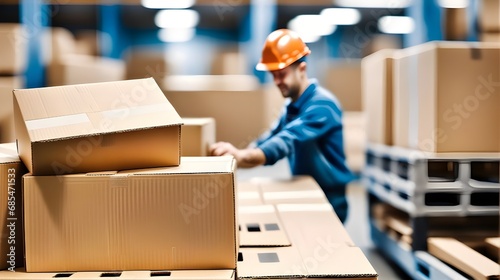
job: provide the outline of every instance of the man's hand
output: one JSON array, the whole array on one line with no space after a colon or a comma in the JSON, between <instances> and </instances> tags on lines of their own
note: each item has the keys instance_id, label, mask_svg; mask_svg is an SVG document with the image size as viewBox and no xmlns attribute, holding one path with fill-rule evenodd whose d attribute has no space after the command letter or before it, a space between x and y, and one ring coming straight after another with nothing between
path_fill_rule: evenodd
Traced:
<instances>
[{"instance_id":1,"label":"man's hand","mask_svg":"<svg viewBox=\"0 0 500 280\"><path fill-rule=\"evenodd\" d=\"M256 148L250 149L238 149L231 144L226 142L219 142L212 145L209 150L209 153L214 156L221 156L230 155L234 156L236 160L239 167L246 168L265 164L265 156L261 149Z\"/></svg>"}]
</instances>

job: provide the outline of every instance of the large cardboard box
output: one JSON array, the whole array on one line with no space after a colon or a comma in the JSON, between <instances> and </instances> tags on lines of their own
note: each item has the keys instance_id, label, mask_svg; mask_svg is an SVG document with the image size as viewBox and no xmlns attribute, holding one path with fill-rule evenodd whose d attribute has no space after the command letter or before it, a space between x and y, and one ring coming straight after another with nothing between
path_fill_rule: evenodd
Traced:
<instances>
[{"instance_id":1,"label":"large cardboard box","mask_svg":"<svg viewBox=\"0 0 500 280\"><path fill-rule=\"evenodd\" d=\"M23 279L32 280L43 279L66 278L70 277L71 280L110 279L123 279L146 280L160 279L177 280L236 280L235 276L236 274L235 269L224 269L204 270L200 269L194 270L189 270L155 271L142 270L112 271L90 271L62 272L26 272L26 269L21 268L13 272L6 270L0 271L0 279Z\"/></svg>"},{"instance_id":2,"label":"large cardboard box","mask_svg":"<svg viewBox=\"0 0 500 280\"><path fill-rule=\"evenodd\" d=\"M326 67L325 76L322 78L324 87L332 92L338 99L341 104L344 111L358 111L362 110L361 78L361 60L353 60L339 61L329 62Z\"/></svg>"},{"instance_id":3,"label":"large cardboard box","mask_svg":"<svg viewBox=\"0 0 500 280\"><path fill-rule=\"evenodd\" d=\"M14 270L18 267L22 267L24 263L23 245L24 241L23 234L23 215L22 186L22 176L28 172L26 168L18 157L15 143L0 144L0 179L2 183L0 195L0 217L2 217L0 225L1 226L0 253L0 269Z\"/></svg>"},{"instance_id":4,"label":"large cardboard box","mask_svg":"<svg viewBox=\"0 0 500 280\"><path fill-rule=\"evenodd\" d=\"M23 179L25 212L26 271L31 272L56 271L148 270L187 269L235 269L238 252L238 227L235 200L235 176L236 162L233 157L183 157L181 166L174 167L54 176L38 176L26 175Z\"/></svg>"},{"instance_id":5,"label":"large cardboard box","mask_svg":"<svg viewBox=\"0 0 500 280\"><path fill-rule=\"evenodd\" d=\"M500 32L500 1L496 0L481 0L479 6L478 21L480 30L483 32Z\"/></svg>"},{"instance_id":6,"label":"large cardboard box","mask_svg":"<svg viewBox=\"0 0 500 280\"><path fill-rule=\"evenodd\" d=\"M236 280L235 275L235 270L183 270L161 271L149 271L145 270L137 271L104 271L82 272L39 272L41 273L26 272L24 268L19 268L13 272L6 270L0 271L0 279L26 279L30 280L37 279L43 279L66 278L70 277L71 280L80 279L90 280L113 279L123 279L146 280L160 279L179 280Z\"/></svg>"},{"instance_id":7,"label":"large cardboard box","mask_svg":"<svg viewBox=\"0 0 500 280\"><path fill-rule=\"evenodd\" d=\"M500 44L471 42L431 42L399 51L394 61L394 84L393 145L417 149L428 152L500 152L500 97L499 93L500 69L498 65L500 58Z\"/></svg>"},{"instance_id":8,"label":"large cardboard box","mask_svg":"<svg viewBox=\"0 0 500 280\"><path fill-rule=\"evenodd\" d=\"M0 78L0 143L6 143L15 141L14 125L13 102L13 97L12 92L14 88L19 88L23 87L24 82L24 78L20 76L5 76Z\"/></svg>"},{"instance_id":9,"label":"large cardboard box","mask_svg":"<svg viewBox=\"0 0 500 280\"><path fill-rule=\"evenodd\" d=\"M48 65L47 70L47 83L49 86L72 85L86 83L95 83L124 80L125 76L126 69L125 64L122 60L102 57L97 57L86 55L77 55L66 55L59 60L55 61Z\"/></svg>"},{"instance_id":10,"label":"large cardboard box","mask_svg":"<svg viewBox=\"0 0 500 280\"><path fill-rule=\"evenodd\" d=\"M216 126L214 118L182 118L183 124L181 131L182 138L181 143L181 156L208 156L210 146L215 143L216 135Z\"/></svg>"},{"instance_id":11,"label":"large cardboard box","mask_svg":"<svg viewBox=\"0 0 500 280\"><path fill-rule=\"evenodd\" d=\"M239 227L240 243L240 247L269 247L292 246L287 236L285 229L280 221L275 208L273 205L255 205L251 206L239 206L238 209Z\"/></svg>"},{"instance_id":12,"label":"large cardboard box","mask_svg":"<svg viewBox=\"0 0 500 280\"><path fill-rule=\"evenodd\" d=\"M135 80L30 89L14 90L14 105L15 129L20 157L33 175L58 175L70 173L81 173L108 170L117 170L179 165L180 161L180 137L182 120L152 78Z\"/></svg>"},{"instance_id":13,"label":"large cardboard box","mask_svg":"<svg viewBox=\"0 0 500 280\"><path fill-rule=\"evenodd\" d=\"M378 143L388 145L392 145L393 121L393 112L392 108L393 98L393 57L396 50L385 49L387 50L381 50L362 59L362 82L363 110L366 115L366 132L367 140L374 143Z\"/></svg>"},{"instance_id":14,"label":"large cardboard box","mask_svg":"<svg viewBox=\"0 0 500 280\"><path fill-rule=\"evenodd\" d=\"M29 35L23 25L12 23L0 23L0 74L14 75L23 73L26 67L27 63L28 48L27 47Z\"/></svg>"},{"instance_id":15,"label":"large cardboard box","mask_svg":"<svg viewBox=\"0 0 500 280\"><path fill-rule=\"evenodd\" d=\"M254 76L230 75L208 76L200 75L198 76L169 76L164 80L163 89L166 96L182 117L187 118L197 118L210 117L215 119L216 125L216 141L224 141L229 142L239 148L247 147L254 140L269 129L274 121L281 113L284 100L276 86L270 87L266 86L261 87Z\"/></svg>"}]
</instances>

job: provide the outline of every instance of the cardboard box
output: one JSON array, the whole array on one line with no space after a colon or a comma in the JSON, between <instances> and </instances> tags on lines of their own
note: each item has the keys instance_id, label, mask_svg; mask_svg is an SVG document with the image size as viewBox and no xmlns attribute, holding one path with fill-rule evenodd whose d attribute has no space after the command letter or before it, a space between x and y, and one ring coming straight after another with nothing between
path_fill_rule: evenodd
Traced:
<instances>
[{"instance_id":1,"label":"cardboard box","mask_svg":"<svg viewBox=\"0 0 500 280\"><path fill-rule=\"evenodd\" d=\"M471 42L431 42L399 51L394 61L395 85L394 91L393 140L394 145L430 152L500 152L500 109L500 99L498 83L500 79L500 69L497 64L500 59L500 44Z\"/></svg>"},{"instance_id":2,"label":"cardboard box","mask_svg":"<svg viewBox=\"0 0 500 280\"><path fill-rule=\"evenodd\" d=\"M238 204L240 207L243 206L249 206L262 205L263 203L261 196L260 190L258 185L252 182L252 180L247 180L245 181L239 181L238 184L238 191L237 189L238 195Z\"/></svg>"},{"instance_id":3,"label":"cardboard box","mask_svg":"<svg viewBox=\"0 0 500 280\"><path fill-rule=\"evenodd\" d=\"M4 76L0 78L0 143L15 142L14 124L13 103L13 97L12 92L14 88L22 88L24 83L24 78L21 76Z\"/></svg>"},{"instance_id":4,"label":"cardboard box","mask_svg":"<svg viewBox=\"0 0 500 280\"><path fill-rule=\"evenodd\" d=\"M500 32L500 2L497 0L481 0L479 6L478 21L480 30L483 32Z\"/></svg>"},{"instance_id":5,"label":"cardboard box","mask_svg":"<svg viewBox=\"0 0 500 280\"><path fill-rule=\"evenodd\" d=\"M256 205L254 206L239 206L238 209L239 227L240 241L240 247L270 247L289 246L291 245L284 228L279 219L276 211L274 205Z\"/></svg>"},{"instance_id":6,"label":"cardboard box","mask_svg":"<svg viewBox=\"0 0 500 280\"><path fill-rule=\"evenodd\" d=\"M55 176L37 176L27 175L23 178L24 188L25 214L26 272L67 271L150 270L191 269L235 269L238 249L237 216L235 205L235 174L236 163L233 157L183 157L181 166L173 167Z\"/></svg>"},{"instance_id":7,"label":"cardboard box","mask_svg":"<svg viewBox=\"0 0 500 280\"><path fill-rule=\"evenodd\" d=\"M331 91L338 99L344 111L358 111L362 110L361 78L361 60L350 59L345 61L341 60L332 62L327 64L325 73L322 84L327 89Z\"/></svg>"},{"instance_id":8,"label":"cardboard box","mask_svg":"<svg viewBox=\"0 0 500 280\"><path fill-rule=\"evenodd\" d=\"M126 63L126 79L133 79L149 77L153 77L158 84L161 84L163 79L168 75L170 71L165 52L143 47L141 48L134 48L130 49L126 55L125 59Z\"/></svg>"},{"instance_id":9,"label":"cardboard box","mask_svg":"<svg viewBox=\"0 0 500 280\"><path fill-rule=\"evenodd\" d=\"M251 76L232 75L206 76L169 76L164 80L163 87L165 95L183 118L197 118L210 117L215 119L216 125L216 141L224 141L229 142L239 148L244 148L262 134L269 130L272 124L281 113L284 100L276 87L261 87L255 77Z\"/></svg>"},{"instance_id":10,"label":"cardboard box","mask_svg":"<svg viewBox=\"0 0 500 280\"><path fill-rule=\"evenodd\" d=\"M251 68L248 66L247 57L245 53L240 51L236 48L232 49L229 48L218 51L213 57L210 71L211 75L246 75Z\"/></svg>"},{"instance_id":11,"label":"cardboard box","mask_svg":"<svg viewBox=\"0 0 500 280\"><path fill-rule=\"evenodd\" d=\"M15 270L15 268L24 266L23 233L23 215L22 186L22 176L27 172L26 168L18 157L15 143L7 143L5 144L0 144L0 178L2 185L0 196L0 217L2 217L1 223L0 256L0 269Z\"/></svg>"},{"instance_id":12,"label":"cardboard box","mask_svg":"<svg viewBox=\"0 0 500 280\"><path fill-rule=\"evenodd\" d=\"M343 113L343 126L344 148L347 163L350 169L355 172L361 172L364 166L365 162L365 157L367 141L367 136L366 113L361 111L359 112L349 111Z\"/></svg>"},{"instance_id":13,"label":"cardboard box","mask_svg":"<svg viewBox=\"0 0 500 280\"><path fill-rule=\"evenodd\" d=\"M466 41L468 32L468 21L467 8L444 8L443 11L444 23L443 30L444 40Z\"/></svg>"},{"instance_id":14,"label":"cardboard box","mask_svg":"<svg viewBox=\"0 0 500 280\"><path fill-rule=\"evenodd\" d=\"M381 50L362 59L362 81L363 111L365 111L367 123L366 128L367 140L370 142L388 145L392 145L393 123L393 67L393 58L395 50L388 50Z\"/></svg>"},{"instance_id":15,"label":"cardboard box","mask_svg":"<svg viewBox=\"0 0 500 280\"><path fill-rule=\"evenodd\" d=\"M296 203L329 203L324 193L318 184L312 177L303 175L304 176L294 176L289 179L283 179L261 178L257 177L252 179L253 184L258 184L264 204Z\"/></svg>"},{"instance_id":16,"label":"cardboard box","mask_svg":"<svg viewBox=\"0 0 500 280\"><path fill-rule=\"evenodd\" d=\"M70 173L82 173L107 170L118 170L164 166L174 166L180 164L180 147L181 119L152 78L134 80L31 89L14 90L14 103L15 129L20 157L33 175L58 175Z\"/></svg>"},{"instance_id":17,"label":"cardboard box","mask_svg":"<svg viewBox=\"0 0 500 280\"><path fill-rule=\"evenodd\" d=\"M491 42L500 43L500 32L483 32L478 34L480 42Z\"/></svg>"},{"instance_id":18,"label":"cardboard box","mask_svg":"<svg viewBox=\"0 0 500 280\"><path fill-rule=\"evenodd\" d=\"M11 23L0 23L0 74L7 75L13 75L22 74L26 68L27 64L27 53L28 49L27 45L29 37L25 28L21 24Z\"/></svg>"},{"instance_id":19,"label":"cardboard box","mask_svg":"<svg viewBox=\"0 0 500 280\"><path fill-rule=\"evenodd\" d=\"M216 126L214 118L182 118L183 124L181 131L181 156L208 156L210 146L215 143L216 135Z\"/></svg>"},{"instance_id":20,"label":"cardboard box","mask_svg":"<svg viewBox=\"0 0 500 280\"><path fill-rule=\"evenodd\" d=\"M238 264L237 273L239 279L265 279L274 278L297 279L377 279L377 274L360 249L353 244L329 204L282 204L277 206L279 217L283 224L292 244L290 247L244 248L240 248L241 260Z\"/></svg>"},{"instance_id":21,"label":"cardboard box","mask_svg":"<svg viewBox=\"0 0 500 280\"><path fill-rule=\"evenodd\" d=\"M0 271L0 279L27 279L31 280L36 279L49 279L67 277L72 277L69 279L82 279L91 280L110 279L110 277L117 279L150 280L155 279L184 280L235 280L235 270L184 270L162 271L115 271L109 272L105 271L91 272L74 272L68 273L64 272L54 273L30 273L25 271L25 269L16 269L15 273L7 270Z\"/></svg>"},{"instance_id":22,"label":"cardboard box","mask_svg":"<svg viewBox=\"0 0 500 280\"><path fill-rule=\"evenodd\" d=\"M52 62L47 68L47 82L49 86L72 85L86 83L95 83L124 80L125 76L125 63L121 60L109 58L84 55L65 55L63 59Z\"/></svg>"}]
</instances>

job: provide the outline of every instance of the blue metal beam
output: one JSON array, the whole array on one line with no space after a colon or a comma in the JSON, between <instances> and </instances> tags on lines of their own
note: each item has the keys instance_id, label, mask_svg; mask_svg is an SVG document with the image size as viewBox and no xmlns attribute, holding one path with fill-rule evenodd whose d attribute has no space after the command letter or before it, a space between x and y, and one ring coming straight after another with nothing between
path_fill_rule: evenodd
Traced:
<instances>
[{"instance_id":1,"label":"blue metal beam","mask_svg":"<svg viewBox=\"0 0 500 280\"><path fill-rule=\"evenodd\" d=\"M46 5L44 0L21 0L20 5L20 14L21 22L24 26L26 28L25 39L28 46L27 57L27 66L24 74L26 82L25 87L30 88L42 87L46 85L45 72L45 67L43 63L43 58L42 37L45 27L49 25L51 12L50 7Z\"/></svg>"}]
</instances>

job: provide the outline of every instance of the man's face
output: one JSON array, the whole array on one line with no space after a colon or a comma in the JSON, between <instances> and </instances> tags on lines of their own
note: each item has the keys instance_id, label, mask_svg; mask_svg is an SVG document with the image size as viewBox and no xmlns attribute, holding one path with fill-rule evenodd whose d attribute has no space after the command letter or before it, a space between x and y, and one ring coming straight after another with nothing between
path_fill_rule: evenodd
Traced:
<instances>
[{"instance_id":1,"label":"man's face","mask_svg":"<svg viewBox=\"0 0 500 280\"><path fill-rule=\"evenodd\" d=\"M298 71L299 71L298 67L294 65L290 66L280 70L271 71L274 81L275 85L279 88L284 98L290 98L294 101L297 99L300 93L300 87Z\"/></svg>"}]
</instances>

